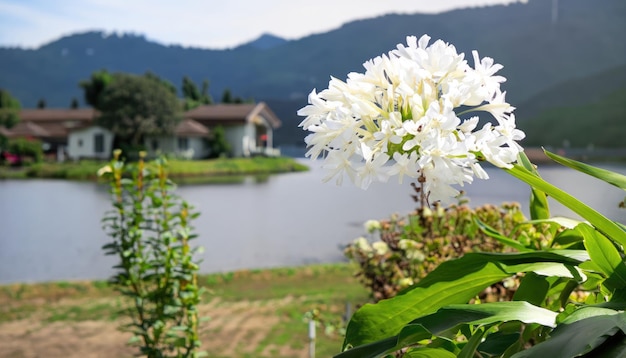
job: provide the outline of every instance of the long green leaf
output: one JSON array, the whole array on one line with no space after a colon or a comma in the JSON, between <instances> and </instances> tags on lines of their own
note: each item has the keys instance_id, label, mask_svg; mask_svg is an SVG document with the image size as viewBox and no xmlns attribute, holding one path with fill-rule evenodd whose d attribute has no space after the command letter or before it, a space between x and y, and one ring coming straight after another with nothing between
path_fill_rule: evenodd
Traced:
<instances>
[{"instance_id":1,"label":"long green leaf","mask_svg":"<svg viewBox=\"0 0 626 358\"><path fill-rule=\"evenodd\" d=\"M378 357L387 352L393 352L411 343L426 339L430 339L433 334L421 325L417 324L411 324L404 327L398 335L375 342L351 348L335 356L335 358L373 358Z\"/></svg>"},{"instance_id":2,"label":"long green leaf","mask_svg":"<svg viewBox=\"0 0 626 358\"><path fill-rule=\"evenodd\" d=\"M344 346L359 346L397 335L405 325L415 319L435 312L442 307L454 304L465 303L489 286L519 272L528 272L538 268L545 269L545 263L565 264L575 266L588 258L586 252L575 250L562 250L553 252L542 251L516 254L501 254L469 253L458 259L445 262L411 288L390 299L381 301L376 304L366 304L355 313L348 324Z\"/></svg>"},{"instance_id":3,"label":"long green leaf","mask_svg":"<svg viewBox=\"0 0 626 358\"><path fill-rule=\"evenodd\" d=\"M603 314L582 319L576 321L571 323L559 324L552 332L549 339L536 345L529 349L518 353L512 356L512 358L524 358L537 357L566 358L579 356L591 352L596 348L602 345L608 339L624 330L625 320L625 313L619 313L611 315Z\"/></svg>"},{"instance_id":4,"label":"long green leaf","mask_svg":"<svg viewBox=\"0 0 626 358\"><path fill-rule=\"evenodd\" d=\"M436 334L462 323L476 325L484 325L507 321L519 321L525 323L535 323L554 328L557 315L555 312L536 306L524 301L505 301L503 302L498 302L478 304L462 304L450 305L442 308L435 313L412 321L411 324L420 324L430 331Z\"/></svg>"},{"instance_id":5,"label":"long green leaf","mask_svg":"<svg viewBox=\"0 0 626 358\"><path fill-rule=\"evenodd\" d=\"M474 220L480 230L485 234L495 239L503 244L511 247L523 252L524 251L533 251L526 247L517 241L509 238L500 233L495 229L483 222L476 217Z\"/></svg>"},{"instance_id":6,"label":"long green leaf","mask_svg":"<svg viewBox=\"0 0 626 358\"><path fill-rule=\"evenodd\" d=\"M557 313L538 307L522 301L511 301L509 302L502 302L479 304L451 305L443 308L434 313L415 320L407 325L401 330L399 335L350 349L336 356L336 358L350 358L355 357L366 358L377 357L382 354L392 352L401 348L416 344L419 340L429 339L461 324L478 325L489 325L506 321L519 321L525 323L534 323L550 327L555 326ZM468 345L461 351L460 356L471 357L482 340L482 334L478 337L469 337Z\"/></svg>"},{"instance_id":7,"label":"long green leaf","mask_svg":"<svg viewBox=\"0 0 626 358\"><path fill-rule=\"evenodd\" d=\"M550 213L548 200L546 194L535 187L531 187L531 192L529 206L529 210L531 215L531 219L536 220L543 219L547 219L551 217ZM525 153L521 152L518 157L518 162L525 168L530 172L540 178L540 176L535 167L528 158Z\"/></svg>"},{"instance_id":8,"label":"long green leaf","mask_svg":"<svg viewBox=\"0 0 626 358\"><path fill-rule=\"evenodd\" d=\"M414 348L410 349L407 353L403 355L403 358L456 358L457 356L453 353L450 352L443 349L432 348L426 347L420 347L418 348Z\"/></svg>"},{"instance_id":9,"label":"long green leaf","mask_svg":"<svg viewBox=\"0 0 626 358\"><path fill-rule=\"evenodd\" d=\"M553 160L558 163L584 173L597 178L617 187L626 190L626 176L615 172L593 166L577 161L563 157L551 152L544 150L544 153Z\"/></svg>"},{"instance_id":10,"label":"long green leaf","mask_svg":"<svg viewBox=\"0 0 626 358\"><path fill-rule=\"evenodd\" d=\"M607 237L622 245L626 246L626 232L615 223L569 194L544 180L535 176L519 165L515 165L510 169L505 169L507 172L530 185L541 190L555 199L588 221Z\"/></svg>"},{"instance_id":11,"label":"long green leaf","mask_svg":"<svg viewBox=\"0 0 626 358\"><path fill-rule=\"evenodd\" d=\"M626 265L623 261L620 254L612 242L588 225L583 223L575 228L581 233L584 238L584 243L587 250L593 263L605 274L607 278L604 282L604 285L611 290L626 288Z\"/></svg>"},{"instance_id":12,"label":"long green leaf","mask_svg":"<svg viewBox=\"0 0 626 358\"><path fill-rule=\"evenodd\" d=\"M456 357L461 358L470 358L474 357L477 348L481 342L487 330L484 327L480 327L469 339L467 343Z\"/></svg>"}]
</instances>

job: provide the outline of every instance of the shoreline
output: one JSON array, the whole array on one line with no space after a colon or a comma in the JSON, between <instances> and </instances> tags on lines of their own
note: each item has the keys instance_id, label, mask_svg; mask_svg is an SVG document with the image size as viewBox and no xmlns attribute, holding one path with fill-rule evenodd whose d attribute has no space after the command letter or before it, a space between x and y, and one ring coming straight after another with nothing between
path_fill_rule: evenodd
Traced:
<instances>
[{"instance_id":1,"label":"shoreline","mask_svg":"<svg viewBox=\"0 0 626 358\"><path fill-rule=\"evenodd\" d=\"M273 174L308 171L309 167L290 157L255 157L253 158L222 158L196 161L172 160L168 162L168 175L171 180L191 181L198 183L204 182L209 183L236 182L239 178L247 176L267 176ZM97 176L97 170L104 166L109 162L85 160L86 161L58 163L54 162L43 162L21 167L14 167L0 166L0 180L5 179L57 179L81 181L101 181ZM230 178L237 178L237 180L230 180Z\"/></svg>"}]
</instances>

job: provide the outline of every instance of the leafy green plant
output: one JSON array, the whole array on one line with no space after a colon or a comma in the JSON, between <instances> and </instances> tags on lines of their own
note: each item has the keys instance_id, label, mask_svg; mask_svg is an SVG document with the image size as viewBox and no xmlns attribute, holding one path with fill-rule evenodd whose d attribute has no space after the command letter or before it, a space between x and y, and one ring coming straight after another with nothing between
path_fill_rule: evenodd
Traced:
<instances>
[{"instance_id":1,"label":"leafy green plant","mask_svg":"<svg viewBox=\"0 0 626 358\"><path fill-rule=\"evenodd\" d=\"M212 137L208 140L208 144L210 149L210 158L219 158L228 157L231 150L231 146L227 139L224 127L220 125L217 126L212 129Z\"/></svg>"},{"instance_id":2,"label":"leafy green plant","mask_svg":"<svg viewBox=\"0 0 626 358\"><path fill-rule=\"evenodd\" d=\"M362 307L348 323L343 352L336 357L380 357L403 349L405 357L530 357L621 356L626 352L626 266L624 262L625 226L610 220L573 197L542 179L523 153L516 164L508 172L531 186L531 219L535 222L552 222L560 227L564 220L550 217L547 196L552 197L584 218L585 222L569 221L566 229L558 232L546 247L512 246L518 253L469 253L460 258L444 262L421 280L395 297ZM519 274L520 283L511 301L476 304L467 304L480 292L494 283L508 279ZM546 152L549 157L560 163L626 190L626 177ZM507 237L495 230L484 230L494 237Z\"/></svg>"},{"instance_id":3,"label":"leafy green plant","mask_svg":"<svg viewBox=\"0 0 626 358\"><path fill-rule=\"evenodd\" d=\"M8 143L7 150L11 153L18 155L25 161L31 161L37 163L41 162L43 159L43 152L42 145L41 141L34 139L19 138L9 139Z\"/></svg>"},{"instance_id":4,"label":"leafy green plant","mask_svg":"<svg viewBox=\"0 0 626 358\"><path fill-rule=\"evenodd\" d=\"M198 262L192 257L199 249L191 247L190 243L196 236L192 231L191 221L198 216L190 205L173 193L174 185L167 177L165 159L158 159L147 166L143 159L146 153L140 153L140 158L136 165L128 165L118 159L121 151L117 150L110 164L99 172L110 180L114 209L106 214L103 220L104 228L114 241L103 247L107 255L115 255L120 261L115 267L117 272L110 281L114 288L129 299L133 305L122 312L132 321L123 328L134 334L131 342L139 344L141 354L151 358L164 357L197 357L202 355L197 351L201 343L198 337L198 314L197 307L202 296L197 283Z\"/></svg>"},{"instance_id":5,"label":"leafy green plant","mask_svg":"<svg viewBox=\"0 0 626 358\"><path fill-rule=\"evenodd\" d=\"M553 233L540 231L546 224L529 225L518 203L505 203L500 206L488 205L473 208L465 204L447 206L435 205L433 209L423 207L404 217L393 216L389 219L378 222L368 221L365 228L373 235L377 235L379 239L372 242L364 237L356 239L344 249L344 255L357 264L359 269L356 275L365 287L370 289L373 299L377 301L395 296L401 290L417 282L443 262L456 258L470 252L512 252L514 248L491 236L484 228L488 227L506 235L513 235L517 242L524 242L532 246L540 246L542 242L547 242ZM498 301L513 294L512 287L508 281L506 286L501 285L488 289L478 297L483 301Z\"/></svg>"}]
</instances>

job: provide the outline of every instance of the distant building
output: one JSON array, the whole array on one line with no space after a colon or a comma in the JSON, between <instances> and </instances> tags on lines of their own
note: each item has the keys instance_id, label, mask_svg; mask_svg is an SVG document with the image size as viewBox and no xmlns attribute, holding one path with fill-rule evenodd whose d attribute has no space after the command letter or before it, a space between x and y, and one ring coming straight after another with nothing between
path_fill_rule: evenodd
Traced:
<instances>
[{"instance_id":1,"label":"distant building","mask_svg":"<svg viewBox=\"0 0 626 358\"><path fill-rule=\"evenodd\" d=\"M204 158L210 154L208 144L213 129L218 126L222 126L232 149L231 157L247 157L256 155L275 156L281 154L273 146L273 130L280 126L281 122L274 113L264 102L253 104L222 104L201 106L184 113L183 119L170 136L151 136L144 139L147 150L152 154L163 153L180 155L195 159ZM43 143L45 152L50 156L54 156L59 160L64 160L66 156L73 160L84 158L109 159L113 146L114 136L112 132L93 123L98 114L94 109L63 109L45 108L43 109L23 109L20 113L20 122L11 129L2 129L2 134L10 138L22 137L40 139Z\"/></svg>"},{"instance_id":2,"label":"distant building","mask_svg":"<svg viewBox=\"0 0 626 358\"><path fill-rule=\"evenodd\" d=\"M185 117L196 121L209 128L214 128L220 124L225 130L226 138L231 145L233 157L247 157L255 155L263 155L272 156L279 155L278 150L273 147L273 130L280 126L281 122L275 114L263 101L257 104L228 104L206 105L198 107L185 113Z\"/></svg>"}]
</instances>

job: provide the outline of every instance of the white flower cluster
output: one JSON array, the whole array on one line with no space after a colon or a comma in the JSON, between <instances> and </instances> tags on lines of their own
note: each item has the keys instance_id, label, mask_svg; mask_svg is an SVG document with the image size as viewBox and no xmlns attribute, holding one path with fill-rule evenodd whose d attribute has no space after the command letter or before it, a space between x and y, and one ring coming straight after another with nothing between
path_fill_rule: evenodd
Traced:
<instances>
[{"instance_id":1,"label":"white flower cluster","mask_svg":"<svg viewBox=\"0 0 626 358\"><path fill-rule=\"evenodd\" d=\"M420 179L431 201L448 201L460 193L453 186L472 182L474 176L483 179L489 178L478 161L484 159L499 167L509 168L523 149L515 142L524 138L524 133L516 128L513 108L505 100L505 93L499 89L505 77L493 75L503 67L487 57L480 59L477 52L473 50L474 68L470 67L462 54L458 54L454 46L439 40L429 46L430 36L424 35L418 40L415 36L407 37L407 46L399 44L395 50L364 63L365 73L350 73L346 81L331 77L328 88L318 93L314 89L309 96L309 105L299 110L298 115L306 117L299 126L311 132L305 140L309 148L307 155L314 159L326 152L323 167L329 171L325 181L335 178L340 185L345 174L358 186L366 190L373 181L385 182L392 176L397 175L401 184L404 175ZM475 116L462 120L458 117L473 111L488 111L495 119L494 123L488 122L478 129L479 118Z\"/></svg>"}]
</instances>

